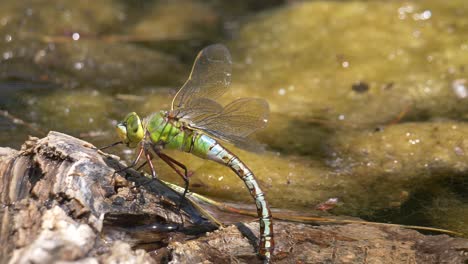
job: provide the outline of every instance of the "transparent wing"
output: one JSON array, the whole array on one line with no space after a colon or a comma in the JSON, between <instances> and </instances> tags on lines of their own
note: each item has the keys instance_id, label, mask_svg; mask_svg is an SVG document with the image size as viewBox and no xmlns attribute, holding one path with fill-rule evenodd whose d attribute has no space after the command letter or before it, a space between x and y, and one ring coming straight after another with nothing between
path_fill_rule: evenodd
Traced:
<instances>
[{"instance_id":1,"label":"transparent wing","mask_svg":"<svg viewBox=\"0 0 468 264\"><path fill-rule=\"evenodd\" d=\"M225 135L231 135L241 137L245 137L257 130L266 126L269 114L269 108L268 104L265 100L256 98L242 98L236 100L225 106L219 114L211 116L197 122L195 126L201 129L213 131L216 131Z\"/></svg>"},{"instance_id":2,"label":"transparent wing","mask_svg":"<svg viewBox=\"0 0 468 264\"><path fill-rule=\"evenodd\" d=\"M256 98L242 98L232 102L224 107L222 111L217 114L211 115L193 122L192 126L218 138L232 143L238 146L249 149L247 146L253 144L246 137L257 130L265 127L268 121L269 112L269 108L268 104L265 100ZM255 149L258 145L254 147Z\"/></svg>"},{"instance_id":3,"label":"transparent wing","mask_svg":"<svg viewBox=\"0 0 468 264\"><path fill-rule=\"evenodd\" d=\"M207 118L218 114L223 111L223 107L218 103L210 99L206 98L197 98L190 101L186 107L178 109L174 111L174 116L188 120L191 122L196 123L201 120L207 119Z\"/></svg>"},{"instance_id":4,"label":"transparent wing","mask_svg":"<svg viewBox=\"0 0 468 264\"><path fill-rule=\"evenodd\" d=\"M172 103L172 110L181 109L188 109L192 106L192 101L202 98L210 99L214 101L216 99L227 91L231 82L231 73L232 63L230 54L228 50L224 45L219 44L215 44L207 47L198 53L193 66L192 70L188 79L175 96Z\"/></svg>"},{"instance_id":5,"label":"transparent wing","mask_svg":"<svg viewBox=\"0 0 468 264\"><path fill-rule=\"evenodd\" d=\"M262 152L266 149L266 145L258 142L254 140L248 138L235 136L233 135L227 135L220 133L217 131L203 130L205 133L218 139L220 139L233 144L238 147L251 152L255 152L257 153Z\"/></svg>"},{"instance_id":6,"label":"transparent wing","mask_svg":"<svg viewBox=\"0 0 468 264\"><path fill-rule=\"evenodd\" d=\"M245 149L257 151L263 149L263 146L248 139L246 137L258 129L265 127L268 119L269 111L268 103L264 99L246 98L238 99L227 105L224 108L216 102L216 99L226 92L229 88L231 81L231 71L232 65L230 53L226 47L220 44L216 44L207 47L200 52L196 58L190 75L188 79L175 96L172 103L172 116L189 121L191 127L202 131L219 139L227 141Z\"/></svg>"}]
</instances>

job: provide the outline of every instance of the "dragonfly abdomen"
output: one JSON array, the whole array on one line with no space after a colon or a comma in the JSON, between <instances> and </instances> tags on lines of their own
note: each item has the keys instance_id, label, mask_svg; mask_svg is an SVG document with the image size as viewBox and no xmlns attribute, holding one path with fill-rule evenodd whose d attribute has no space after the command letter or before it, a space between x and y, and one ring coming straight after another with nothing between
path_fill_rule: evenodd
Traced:
<instances>
[{"instance_id":1,"label":"dragonfly abdomen","mask_svg":"<svg viewBox=\"0 0 468 264\"><path fill-rule=\"evenodd\" d=\"M262 255L269 259L272 254L274 245L273 234L272 217L267 203L265 199L264 194L259 185L252 171L235 155L212 138L206 135L200 134L195 137L193 142L194 142L191 152L196 155L202 158L212 160L229 167L243 180L251 195L255 200L260 226L260 242L259 249L260 255Z\"/></svg>"}]
</instances>

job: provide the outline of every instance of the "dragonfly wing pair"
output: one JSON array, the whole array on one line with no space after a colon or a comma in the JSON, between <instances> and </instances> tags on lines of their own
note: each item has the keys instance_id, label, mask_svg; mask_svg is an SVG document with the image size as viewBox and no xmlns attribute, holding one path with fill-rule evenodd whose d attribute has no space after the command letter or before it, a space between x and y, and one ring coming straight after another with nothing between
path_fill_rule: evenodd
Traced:
<instances>
[{"instance_id":1,"label":"dragonfly wing pair","mask_svg":"<svg viewBox=\"0 0 468 264\"><path fill-rule=\"evenodd\" d=\"M217 138L231 143L242 148L253 151L258 151L262 149L261 145L253 142L246 137L255 131L265 127L267 123L269 112L268 104L265 100L257 98L244 98L238 99L223 107L216 101L219 97L229 90L231 79L232 63L230 54L228 50L224 45L216 44L207 47L200 52L197 56L189 78L175 96L172 103L172 110L173 116L187 120L192 128L199 130Z\"/></svg>"}]
</instances>

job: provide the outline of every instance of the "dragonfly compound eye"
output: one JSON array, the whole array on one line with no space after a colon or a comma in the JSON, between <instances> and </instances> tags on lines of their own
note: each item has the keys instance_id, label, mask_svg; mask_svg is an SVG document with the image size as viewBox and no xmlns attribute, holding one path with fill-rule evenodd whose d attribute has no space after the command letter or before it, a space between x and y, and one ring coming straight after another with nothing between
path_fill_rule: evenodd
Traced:
<instances>
[{"instance_id":1,"label":"dragonfly compound eye","mask_svg":"<svg viewBox=\"0 0 468 264\"><path fill-rule=\"evenodd\" d=\"M126 128L126 132L127 142L129 146L135 146L143 139L144 133L144 132L141 120L137 114L133 112L129 114L128 114L124 122Z\"/></svg>"},{"instance_id":2,"label":"dragonfly compound eye","mask_svg":"<svg viewBox=\"0 0 468 264\"><path fill-rule=\"evenodd\" d=\"M127 132L127 128L126 124L122 122L123 123L118 123L116 126L116 130L119 138L125 143L128 143Z\"/></svg>"}]
</instances>

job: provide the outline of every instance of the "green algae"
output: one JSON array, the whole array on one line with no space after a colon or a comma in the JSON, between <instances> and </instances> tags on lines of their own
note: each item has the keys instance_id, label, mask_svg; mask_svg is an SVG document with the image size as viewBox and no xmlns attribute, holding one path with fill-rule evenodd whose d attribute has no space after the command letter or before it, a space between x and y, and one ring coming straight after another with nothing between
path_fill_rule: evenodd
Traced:
<instances>
[{"instance_id":1,"label":"green algae","mask_svg":"<svg viewBox=\"0 0 468 264\"><path fill-rule=\"evenodd\" d=\"M461 1L448 7L441 1L429 1L431 5L415 2L392 1L383 3L363 1L337 2L333 1L315 1L303 3L264 13L248 21L241 27L238 38L231 43L234 55L242 64L234 78L239 77L234 82L239 93L256 95L268 98L273 111L306 118L320 116L330 121L345 120L350 123L365 126L385 123L392 120L408 107L407 118L417 118L422 115L453 117L466 110L466 104L452 92L450 85L453 80L463 76L463 69L468 58L466 37L468 19ZM352 85L361 82L366 83L370 89L360 94L352 89Z\"/></svg>"}]
</instances>

